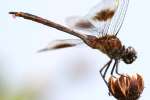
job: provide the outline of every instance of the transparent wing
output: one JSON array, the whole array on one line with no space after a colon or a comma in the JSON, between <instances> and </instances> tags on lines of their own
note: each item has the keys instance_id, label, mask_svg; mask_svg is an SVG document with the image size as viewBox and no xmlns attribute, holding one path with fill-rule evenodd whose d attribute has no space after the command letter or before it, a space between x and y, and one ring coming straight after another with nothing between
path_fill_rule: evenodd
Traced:
<instances>
[{"instance_id":1,"label":"transparent wing","mask_svg":"<svg viewBox=\"0 0 150 100\"><path fill-rule=\"evenodd\" d=\"M118 5L118 0L102 0L101 2L91 9L87 15L86 16L89 21L97 28L98 34L102 33L103 34L107 34L108 32L111 21L115 14L117 10L119 3Z\"/></svg>"},{"instance_id":2,"label":"transparent wing","mask_svg":"<svg viewBox=\"0 0 150 100\"><path fill-rule=\"evenodd\" d=\"M94 27L88 20L83 17L77 16L71 16L72 17L68 17L66 20L67 25L72 28L77 29L82 29L85 30L83 29L88 30L94 28Z\"/></svg>"},{"instance_id":3,"label":"transparent wing","mask_svg":"<svg viewBox=\"0 0 150 100\"><path fill-rule=\"evenodd\" d=\"M113 16L114 16L114 12L115 13L118 6L117 0L102 0L101 2L91 9L87 15L83 17L72 17L68 19L66 20L68 20L67 23L70 23L68 25L75 29L79 29L79 28L83 30L87 29L89 31L96 32L96 36L97 35L100 33L107 33L103 31L107 31L109 28L110 23ZM95 34L94 32L93 34Z\"/></svg>"},{"instance_id":4,"label":"transparent wing","mask_svg":"<svg viewBox=\"0 0 150 100\"><path fill-rule=\"evenodd\" d=\"M103 35L108 34L113 34L117 35L121 27L124 20L125 15L128 7L129 0L102 0L101 2L91 9L87 15L83 17L70 17L67 22L70 27L74 29L80 29L85 30L85 29L92 33L92 35L96 35L97 36L101 34Z\"/></svg>"},{"instance_id":5,"label":"transparent wing","mask_svg":"<svg viewBox=\"0 0 150 100\"><path fill-rule=\"evenodd\" d=\"M65 48L76 46L83 43L83 41L79 39L66 39L62 40L55 40L50 43L49 43L47 47L40 50L37 52L41 52L53 50Z\"/></svg>"},{"instance_id":6,"label":"transparent wing","mask_svg":"<svg viewBox=\"0 0 150 100\"><path fill-rule=\"evenodd\" d=\"M71 16L67 18L66 19L65 21L68 26L72 29L79 31L85 31L85 33L91 35L95 35L96 37L97 33L97 29L89 20L84 17L78 16Z\"/></svg>"},{"instance_id":7,"label":"transparent wing","mask_svg":"<svg viewBox=\"0 0 150 100\"><path fill-rule=\"evenodd\" d=\"M119 3L118 9L115 14L112 20L109 28L109 32L113 33L117 35L120 30L124 20L127 10L129 2L129 0L119 0L118 4Z\"/></svg>"},{"instance_id":8,"label":"transparent wing","mask_svg":"<svg viewBox=\"0 0 150 100\"><path fill-rule=\"evenodd\" d=\"M87 17L92 24L96 27L97 27L99 33L101 33L105 35L106 34L116 34L116 36L119 31L123 23L124 19L128 6L129 0L103 0L103 1L93 8L87 16Z\"/></svg>"}]
</instances>

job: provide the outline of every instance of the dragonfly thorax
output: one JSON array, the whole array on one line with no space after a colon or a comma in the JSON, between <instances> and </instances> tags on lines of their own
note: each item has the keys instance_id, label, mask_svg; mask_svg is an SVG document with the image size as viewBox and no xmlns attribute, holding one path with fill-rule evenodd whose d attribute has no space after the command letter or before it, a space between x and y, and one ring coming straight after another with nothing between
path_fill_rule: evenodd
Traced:
<instances>
[{"instance_id":1,"label":"dragonfly thorax","mask_svg":"<svg viewBox=\"0 0 150 100\"><path fill-rule=\"evenodd\" d=\"M102 37L101 37L97 39L96 48L97 49L98 49L102 52L106 54L111 58L116 59L120 59L123 52L123 47L120 40L114 35L107 35Z\"/></svg>"},{"instance_id":2,"label":"dragonfly thorax","mask_svg":"<svg viewBox=\"0 0 150 100\"><path fill-rule=\"evenodd\" d=\"M120 40L114 35L107 35L97 38L93 36L92 38L92 36L88 36L87 40L86 38L84 42L89 46L95 49L97 49L99 50L103 53L107 55L112 59L119 59L117 60L122 59L126 64L130 64L137 58L136 54L136 50L135 52L134 48L131 47L125 48L125 46L123 46Z\"/></svg>"}]
</instances>

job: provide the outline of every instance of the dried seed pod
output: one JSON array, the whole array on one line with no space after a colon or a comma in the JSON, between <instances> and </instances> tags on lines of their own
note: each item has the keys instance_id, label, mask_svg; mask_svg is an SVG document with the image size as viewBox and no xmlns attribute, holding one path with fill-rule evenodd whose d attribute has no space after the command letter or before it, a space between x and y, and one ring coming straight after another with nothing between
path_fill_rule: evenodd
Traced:
<instances>
[{"instance_id":1,"label":"dried seed pod","mask_svg":"<svg viewBox=\"0 0 150 100\"><path fill-rule=\"evenodd\" d=\"M118 78L111 77L109 78L108 87L111 94L112 95L118 100L137 100L140 96L143 91L144 87L144 82L142 77L138 74L130 76L129 75L125 76L121 76Z\"/></svg>"}]
</instances>

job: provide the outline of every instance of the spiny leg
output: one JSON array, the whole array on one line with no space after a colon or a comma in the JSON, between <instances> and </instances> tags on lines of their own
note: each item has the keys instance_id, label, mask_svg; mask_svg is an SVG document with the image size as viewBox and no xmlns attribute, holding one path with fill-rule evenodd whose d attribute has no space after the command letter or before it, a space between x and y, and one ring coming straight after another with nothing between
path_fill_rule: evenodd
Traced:
<instances>
[{"instance_id":1,"label":"spiny leg","mask_svg":"<svg viewBox=\"0 0 150 100\"><path fill-rule=\"evenodd\" d=\"M107 86L108 85L107 81L105 80L105 78L108 68L109 68L112 61L112 59L108 62L100 69L100 71L99 71L103 79ZM105 69L104 74L102 74L103 70ZM106 69L105 68L106 68Z\"/></svg>"},{"instance_id":2,"label":"spiny leg","mask_svg":"<svg viewBox=\"0 0 150 100\"><path fill-rule=\"evenodd\" d=\"M115 72L117 73L115 74L121 75L123 75L118 72L118 63L117 63Z\"/></svg>"},{"instance_id":3,"label":"spiny leg","mask_svg":"<svg viewBox=\"0 0 150 100\"><path fill-rule=\"evenodd\" d=\"M114 69L115 69L118 62L118 60L115 60L113 67L111 71L111 76L115 77L116 78L113 74L114 73Z\"/></svg>"},{"instance_id":4,"label":"spiny leg","mask_svg":"<svg viewBox=\"0 0 150 100\"><path fill-rule=\"evenodd\" d=\"M104 72L103 76L105 79L105 77L110 66L111 62L110 62L106 68Z\"/></svg>"},{"instance_id":5,"label":"spiny leg","mask_svg":"<svg viewBox=\"0 0 150 100\"><path fill-rule=\"evenodd\" d=\"M117 60L118 63L116 65L116 71L115 69L116 74L121 75L119 76L123 76L129 78L129 77L119 73L118 68L119 70L118 66L119 62Z\"/></svg>"}]
</instances>

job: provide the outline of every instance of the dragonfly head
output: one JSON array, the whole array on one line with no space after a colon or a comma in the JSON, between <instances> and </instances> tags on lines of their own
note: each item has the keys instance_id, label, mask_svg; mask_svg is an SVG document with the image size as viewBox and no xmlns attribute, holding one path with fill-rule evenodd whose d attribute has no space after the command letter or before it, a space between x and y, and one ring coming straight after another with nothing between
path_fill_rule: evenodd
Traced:
<instances>
[{"instance_id":1,"label":"dragonfly head","mask_svg":"<svg viewBox=\"0 0 150 100\"><path fill-rule=\"evenodd\" d=\"M134 62L136 60L137 56L137 54L134 48L133 47L129 47L125 49L123 54L122 59L126 64L130 64Z\"/></svg>"}]
</instances>

